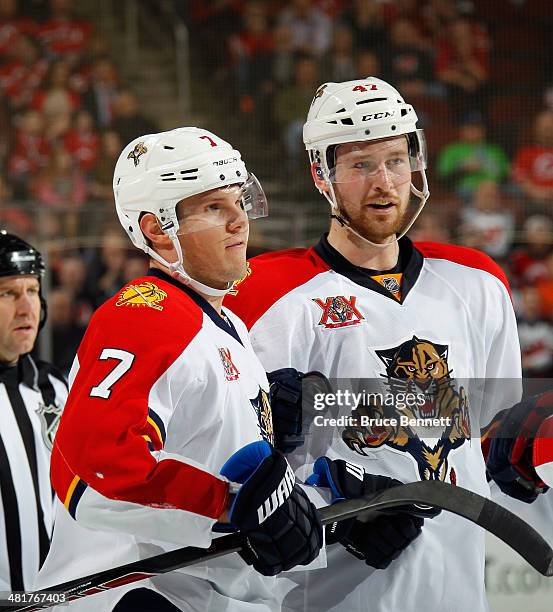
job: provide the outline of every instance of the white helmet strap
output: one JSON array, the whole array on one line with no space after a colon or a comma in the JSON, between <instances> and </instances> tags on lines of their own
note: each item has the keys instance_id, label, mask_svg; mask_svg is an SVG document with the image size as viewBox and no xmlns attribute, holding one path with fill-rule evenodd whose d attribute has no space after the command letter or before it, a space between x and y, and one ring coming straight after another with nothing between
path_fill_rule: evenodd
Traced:
<instances>
[{"instance_id":1,"label":"white helmet strap","mask_svg":"<svg viewBox=\"0 0 553 612\"><path fill-rule=\"evenodd\" d=\"M170 262L162 257L154 250L148 246L144 247L145 252L156 261L169 269L171 273L176 273L181 281L195 290L206 295L213 297L222 297L226 295L232 286L231 282L226 289L217 289L204 284L191 277L185 270L183 266L183 255L181 246L175 231L173 230L166 232L172 242L177 254L177 262Z\"/></svg>"}]
</instances>

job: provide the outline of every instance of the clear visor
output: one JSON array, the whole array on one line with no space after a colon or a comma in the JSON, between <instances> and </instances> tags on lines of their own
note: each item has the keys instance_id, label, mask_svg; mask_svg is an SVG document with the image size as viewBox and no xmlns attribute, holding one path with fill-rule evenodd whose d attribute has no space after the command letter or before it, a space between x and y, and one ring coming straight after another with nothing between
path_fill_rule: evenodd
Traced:
<instances>
[{"instance_id":1,"label":"clear visor","mask_svg":"<svg viewBox=\"0 0 553 612\"><path fill-rule=\"evenodd\" d=\"M338 146L334 151L334 164L330 171L330 181L335 184L356 183L366 183L378 180L397 186L411 181L411 172L426 169L426 144L423 131L418 129L416 132L390 139L347 143Z\"/></svg>"},{"instance_id":2,"label":"clear visor","mask_svg":"<svg viewBox=\"0 0 553 612\"><path fill-rule=\"evenodd\" d=\"M211 190L182 200L177 207L179 227L178 234L182 235L242 224L246 229L249 220L268 216L268 203L262 187L255 175L250 173L244 183L231 185Z\"/></svg>"}]
</instances>

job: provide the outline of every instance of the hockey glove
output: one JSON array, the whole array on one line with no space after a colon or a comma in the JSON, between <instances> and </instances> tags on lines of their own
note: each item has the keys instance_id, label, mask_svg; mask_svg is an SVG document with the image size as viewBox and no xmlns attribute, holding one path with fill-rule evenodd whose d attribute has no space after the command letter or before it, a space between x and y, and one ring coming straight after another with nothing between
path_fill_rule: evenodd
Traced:
<instances>
[{"instance_id":1,"label":"hockey glove","mask_svg":"<svg viewBox=\"0 0 553 612\"><path fill-rule=\"evenodd\" d=\"M298 565L307 565L318 556L323 540L322 527L315 508L300 487L295 484L295 476L284 456L265 441L260 441L249 444L232 455L223 466L220 473L230 481L243 484L231 505L229 513L229 521L246 536L241 557L263 575L270 576Z\"/></svg>"},{"instance_id":2,"label":"hockey glove","mask_svg":"<svg viewBox=\"0 0 553 612\"><path fill-rule=\"evenodd\" d=\"M328 379L322 374L316 371L303 374L292 368L283 368L267 374L270 387L270 399L276 448L285 453L291 452L303 444L312 418L312 411L302 409L302 403L304 407L312 406L315 393L328 393L332 391Z\"/></svg>"},{"instance_id":3,"label":"hockey glove","mask_svg":"<svg viewBox=\"0 0 553 612\"><path fill-rule=\"evenodd\" d=\"M425 518L432 518L441 512L435 508L410 505L405 507L395 508L392 514L383 514L369 522L354 518L329 525L326 529L326 540L328 544L339 542L352 554L376 569L385 569L421 532ZM313 475L308 478L306 482L315 486L324 486L331 489L333 501L355 498L370 495L403 484L398 480L387 477L367 474L361 466L341 460L331 460L326 457L321 457L315 462Z\"/></svg>"},{"instance_id":4,"label":"hockey glove","mask_svg":"<svg viewBox=\"0 0 553 612\"><path fill-rule=\"evenodd\" d=\"M545 492L548 488L541 476L547 477L553 463L553 390L542 394L522 401L502 413L499 425L495 430L490 442L486 465L488 473L504 493L527 503L533 502L539 494ZM553 480L553 476L549 476L549 483Z\"/></svg>"}]
</instances>

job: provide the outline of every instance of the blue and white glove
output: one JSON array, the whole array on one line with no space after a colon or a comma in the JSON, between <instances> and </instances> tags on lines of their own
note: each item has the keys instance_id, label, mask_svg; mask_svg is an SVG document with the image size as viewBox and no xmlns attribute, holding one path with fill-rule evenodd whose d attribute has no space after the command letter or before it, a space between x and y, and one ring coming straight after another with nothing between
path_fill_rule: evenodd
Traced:
<instances>
[{"instance_id":1,"label":"blue and white glove","mask_svg":"<svg viewBox=\"0 0 553 612\"><path fill-rule=\"evenodd\" d=\"M232 503L229 512L229 522L245 535L244 548L240 554L244 560L262 574L270 576L298 565L307 565L317 557L323 542L322 526L315 508L303 491L295 482L295 476L284 456L265 441L257 441L244 447L232 455L222 467L220 473L229 480L242 485Z\"/></svg>"}]
</instances>

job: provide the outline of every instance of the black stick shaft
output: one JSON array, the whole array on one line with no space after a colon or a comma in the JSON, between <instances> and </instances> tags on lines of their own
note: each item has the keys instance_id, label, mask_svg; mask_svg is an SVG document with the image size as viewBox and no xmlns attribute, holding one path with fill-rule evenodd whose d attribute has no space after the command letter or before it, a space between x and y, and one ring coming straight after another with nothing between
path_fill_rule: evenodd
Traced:
<instances>
[{"instance_id":1,"label":"black stick shaft","mask_svg":"<svg viewBox=\"0 0 553 612\"><path fill-rule=\"evenodd\" d=\"M522 556L532 567L545 576L553 576L553 550L543 538L530 526L508 510L490 500L463 488L436 481L422 481L399 486L368 497L339 502L319 509L321 523L326 524L358 516L369 518L381 511L411 504L434 506L458 515L480 526L502 540ZM241 547L241 536L237 532L213 540L209 548L186 547L134 562L50 587L39 593L64 593L68 601L121 586L239 551ZM33 604L21 607L2 608L8 611L30 612L51 607Z\"/></svg>"}]
</instances>

